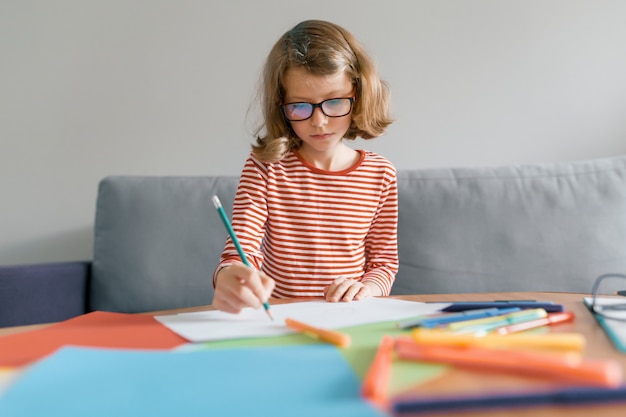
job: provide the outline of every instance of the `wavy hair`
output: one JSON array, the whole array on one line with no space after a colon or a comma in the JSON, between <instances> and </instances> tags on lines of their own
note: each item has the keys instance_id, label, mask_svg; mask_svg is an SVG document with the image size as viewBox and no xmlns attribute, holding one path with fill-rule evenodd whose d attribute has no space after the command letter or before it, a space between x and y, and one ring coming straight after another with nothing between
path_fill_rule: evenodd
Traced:
<instances>
[{"instance_id":1,"label":"wavy hair","mask_svg":"<svg viewBox=\"0 0 626 417\"><path fill-rule=\"evenodd\" d=\"M302 143L283 114L280 107L285 96L284 79L287 70L294 68L303 68L312 74L320 76L333 75L344 70L349 76L356 91L351 124L345 135L346 139L353 140L357 137L371 139L382 135L393 121L390 115L390 96L388 84L380 79L373 61L351 33L336 24L319 20L307 20L298 24L279 38L269 53L261 76L260 101L263 118L263 124L254 131L256 138L256 144L252 145L253 153L260 161L273 162L280 160L292 149L298 149Z\"/></svg>"}]
</instances>

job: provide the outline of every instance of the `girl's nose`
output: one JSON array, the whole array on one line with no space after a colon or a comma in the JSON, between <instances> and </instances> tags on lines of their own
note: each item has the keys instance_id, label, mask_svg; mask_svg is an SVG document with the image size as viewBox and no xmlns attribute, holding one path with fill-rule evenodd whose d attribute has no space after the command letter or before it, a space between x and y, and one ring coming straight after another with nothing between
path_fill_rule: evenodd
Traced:
<instances>
[{"instance_id":1,"label":"girl's nose","mask_svg":"<svg viewBox=\"0 0 626 417\"><path fill-rule=\"evenodd\" d=\"M315 127L319 127L325 125L328 121L328 117L322 112L321 108L314 108L313 113L310 120L311 120L311 125Z\"/></svg>"}]
</instances>

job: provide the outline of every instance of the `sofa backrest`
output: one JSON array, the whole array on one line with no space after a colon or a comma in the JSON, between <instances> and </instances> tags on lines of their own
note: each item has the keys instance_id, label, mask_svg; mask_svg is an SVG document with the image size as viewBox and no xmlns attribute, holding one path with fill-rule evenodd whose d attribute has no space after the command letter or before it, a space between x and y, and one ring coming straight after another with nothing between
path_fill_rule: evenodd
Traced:
<instances>
[{"instance_id":1,"label":"sofa backrest","mask_svg":"<svg viewBox=\"0 0 626 417\"><path fill-rule=\"evenodd\" d=\"M211 304L213 297L212 274L226 241L227 233L211 200L214 194L219 197L226 212L230 215L238 181L238 177L169 177L147 176L113 176L102 179L98 189L94 235L94 250L90 291L90 310L126 312L140 312Z\"/></svg>"},{"instance_id":2,"label":"sofa backrest","mask_svg":"<svg viewBox=\"0 0 626 417\"><path fill-rule=\"evenodd\" d=\"M626 272L626 156L595 160L521 165L517 166L405 170L398 173L399 199L399 223L398 238L400 266L391 294L487 292L492 291L548 291L589 292L596 276L609 272ZM227 234L211 201L212 195L218 195L229 217L238 181L237 177L159 177L116 176L103 179L99 186L95 226L94 252L90 293L91 309L128 312L138 312L210 304L213 297L211 278L226 239Z\"/></svg>"},{"instance_id":3,"label":"sofa backrest","mask_svg":"<svg viewBox=\"0 0 626 417\"><path fill-rule=\"evenodd\" d=\"M415 293L449 293L511 291L548 291L589 293L596 276L611 272L626 272L626 156L592 160L520 165L516 166L410 170L399 172L399 245L400 267L392 292L396 294Z\"/></svg>"}]
</instances>

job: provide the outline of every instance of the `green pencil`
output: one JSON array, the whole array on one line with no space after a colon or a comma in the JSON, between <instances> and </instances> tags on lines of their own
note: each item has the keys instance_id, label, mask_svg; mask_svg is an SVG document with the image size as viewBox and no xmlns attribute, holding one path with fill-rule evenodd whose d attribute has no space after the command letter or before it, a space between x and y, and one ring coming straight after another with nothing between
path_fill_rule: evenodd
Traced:
<instances>
[{"instance_id":1,"label":"green pencil","mask_svg":"<svg viewBox=\"0 0 626 417\"><path fill-rule=\"evenodd\" d=\"M251 265L248 260L231 225L218 197L217 196L213 196L212 200L233 243L242 261L246 266L251 267ZM273 317L270 311L270 306L268 302L264 300L263 306L270 319L273 320Z\"/></svg>"}]
</instances>

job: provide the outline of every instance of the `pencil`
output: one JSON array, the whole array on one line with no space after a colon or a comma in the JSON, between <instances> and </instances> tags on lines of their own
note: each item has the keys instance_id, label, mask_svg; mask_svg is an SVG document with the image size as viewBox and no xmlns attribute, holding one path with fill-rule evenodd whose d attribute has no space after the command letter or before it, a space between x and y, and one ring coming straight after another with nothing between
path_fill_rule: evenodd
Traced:
<instances>
[{"instance_id":1,"label":"pencil","mask_svg":"<svg viewBox=\"0 0 626 417\"><path fill-rule=\"evenodd\" d=\"M240 257L243 264L249 267L252 267L248 260L231 225L218 197L215 194L212 199L212 200L230 237ZM270 310L270 306L268 302L264 300L263 306L267 314L273 322L274 319Z\"/></svg>"}]
</instances>

